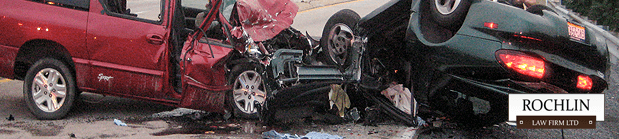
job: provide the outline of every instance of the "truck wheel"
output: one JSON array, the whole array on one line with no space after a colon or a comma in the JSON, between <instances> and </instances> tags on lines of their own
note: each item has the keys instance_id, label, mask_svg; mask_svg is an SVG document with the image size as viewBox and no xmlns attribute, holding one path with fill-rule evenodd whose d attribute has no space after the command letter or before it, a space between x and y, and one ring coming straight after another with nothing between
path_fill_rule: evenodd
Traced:
<instances>
[{"instance_id":1,"label":"truck wheel","mask_svg":"<svg viewBox=\"0 0 619 139\"><path fill-rule=\"evenodd\" d=\"M432 0L430 1L431 7L431 14L434 20L435 21L440 25L451 29L455 29L459 28L461 24L462 24L470 6L470 1L468 0Z\"/></svg>"},{"instance_id":2,"label":"truck wheel","mask_svg":"<svg viewBox=\"0 0 619 139\"><path fill-rule=\"evenodd\" d=\"M336 65L345 69L348 56L348 51L351 46L354 39L353 29L356 27L360 17L357 13L349 9L345 9L339 11L330 17L327 22L323 30L322 37L320 43L322 50L322 56L323 62L332 65Z\"/></svg>"},{"instance_id":3,"label":"truck wheel","mask_svg":"<svg viewBox=\"0 0 619 139\"><path fill-rule=\"evenodd\" d=\"M49 58L45 58L36 62L28 71L25 78L23 88L24 98L28 107L35 116L39 119L59 119L65 116L73 105L76 93L76 86L74 81L74 77L67 66L62 62L58 60Z\"/></svg>"},{"instance_id":4,"label":"truck wheel","mask_svg":"<svg viewBox=\"0 0 619 139\"><path fill-rule=\"evenodd\" d=\"M261 105L265 102L267 93L264 78L260 73L263 71L261 67L249 64L236 65L232 70L228 81L232 86L232 92L228 96L228 103L233 110L235 117L240 118L245 118L254 119L259 117L257 113L259 110L257 105Z\"/></svg>"}]
</instances>

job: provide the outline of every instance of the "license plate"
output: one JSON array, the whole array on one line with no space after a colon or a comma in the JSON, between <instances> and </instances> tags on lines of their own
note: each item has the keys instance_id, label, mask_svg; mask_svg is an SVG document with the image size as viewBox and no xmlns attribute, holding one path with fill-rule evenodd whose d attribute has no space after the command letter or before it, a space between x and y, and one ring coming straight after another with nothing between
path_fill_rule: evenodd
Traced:
<instances>
[{"instance_id":1,"label":"license plate","mask_svg":"<svg viewBox=\"0 0 619 139\"><path fill-rule=\"evenodd\" d=\"M568 22L568 30L569 34L572 39L577 40L583 42L585 42L585 28L581 26L573 24Z\"/></svg>"}]
</instances>

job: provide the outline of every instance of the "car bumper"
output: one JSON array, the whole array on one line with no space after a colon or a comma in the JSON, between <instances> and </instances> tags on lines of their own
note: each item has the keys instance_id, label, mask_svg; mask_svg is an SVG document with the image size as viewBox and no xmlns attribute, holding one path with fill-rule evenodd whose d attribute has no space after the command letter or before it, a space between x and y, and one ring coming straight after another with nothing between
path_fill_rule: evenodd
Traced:
<instances>
[{"instance_id":1,"label":"car bumper","mask_svg":"<svg viewBox=\"0 0 619 139\"><path fill-rule=\"evenodd\" d=\"M507 104L508 95L514 93L518 94L529 93L570 93L565 90L561 88L548 83L542 82L531 82L517 81L508 79L492 80L487 80L483 81L452 75L448 75L452 78L449 83L450 89L453 89L468 95L474 96L485 100L499 102L504 102Z\"/></svg>"}]
</instances>

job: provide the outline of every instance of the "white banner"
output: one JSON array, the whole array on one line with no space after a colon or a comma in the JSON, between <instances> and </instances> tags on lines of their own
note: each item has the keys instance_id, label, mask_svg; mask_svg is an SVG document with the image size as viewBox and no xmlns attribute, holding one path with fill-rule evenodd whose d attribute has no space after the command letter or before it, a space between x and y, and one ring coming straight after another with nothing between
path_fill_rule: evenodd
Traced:
<instances>
[{"instance_id":1,"label":"white banner","mask_svg":"<svg viewBox=\"0 0 619 139\"><path fill-rule=\"evenodd\" d=\"M516 116L596 116L596 121L604 121L604 105L605 101L604 94L509 94L509 121L516 121Z\"/></svg>"}]
</instances>

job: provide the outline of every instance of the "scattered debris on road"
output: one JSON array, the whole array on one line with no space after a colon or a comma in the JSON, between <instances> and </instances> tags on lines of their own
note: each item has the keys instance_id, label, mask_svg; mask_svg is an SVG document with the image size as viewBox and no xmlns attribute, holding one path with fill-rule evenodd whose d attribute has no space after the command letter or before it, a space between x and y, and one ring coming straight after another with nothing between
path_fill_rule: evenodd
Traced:
<instances>
[{"instance_id":1,"label":"scattered debris on road","mask_svg":"<svg viewBox=\"0 0 619 139\"><path fill-rule=\"evenodd\" d=\"M8 118L5 118L9 121L12 121L16 119L14 117L11 113Z\"/></svg>"},{"instance_id":2,"label":"scattered debris on road","mask_svg":"<svg viewBox=\"0 0 619 139\"><path fill-rule=\"evenodd\" d=\"M397 108L407 113L407 114L411 114L411 98L412 98L410 90L402 85L403 84L391 84L390 87L382 91L381 94L385 95Z\"/></svg>"},{"instance_id":3,"label":"scattered debris on road","mask_svg":"<svg viewBox=\"0 0 619 139\"><path fill-rule=\"evenodd\" d=\"M332 139L342 139L343 137L337 135L333 135L325 133L317 132L313 132L313 131L308 133L304 136L292 135L287 133L281 134L274 130L269 130L271 131L263 132L262 134L263 138L278 139L308 139L306 138L313 139L321 139L325 138Z\"/></svg>"},{"instance_id":4,"label":"scattered debris on road","mask_svg":"<svg viewBox=\"0 0 619 139\"><path fill-rule=\"evenodd\" d=\"M114 124L118 125L119 126L126 126L128 125L120 120L116 119L114 119Z\"/></svg>"},{"instance_id":5,"label":"scattered debris on road","mask_svg":"<svg viewBox=\"0 0 619 139\"><path fill-rule=\"evenodd\" d=\"M208 115L208 113L204 111L185 108L178 108L171 111L167 111L153 114L152 115L151 117L156 118L163 118L176 117L188 115L193 115L189 117L193 119L193 120L197 120L202 118L206 115Z\"/></svg>"},{"instance_id":6,"label":"scattered debris on road","mask_svg":"<svg viewBox=\"0 0 619 139\"><path fill-rule=\"evenodd\" d=\"M69 136L71 138L76 138L76 135L74 133L70 133Z\"/></svg>"}]
</instances>

